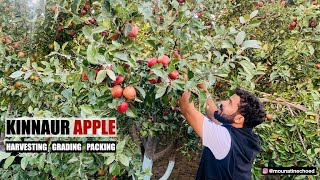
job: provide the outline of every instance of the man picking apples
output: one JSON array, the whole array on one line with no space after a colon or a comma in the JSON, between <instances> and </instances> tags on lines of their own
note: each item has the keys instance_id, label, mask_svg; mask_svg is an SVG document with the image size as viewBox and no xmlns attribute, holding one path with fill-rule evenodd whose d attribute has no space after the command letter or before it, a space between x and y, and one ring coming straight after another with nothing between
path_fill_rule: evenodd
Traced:
<instances>
[{"instance_id":1,"label":"man picking apples","mask_svg":"<svg viewBox=\"0 0 320 180\"><path fill-rule=\"evenodd\" d=\"M202 143L204 147L196 178L196 180L221 179L221 180L234 179L240 179L242 180L251 179L251 173L252 163L260 149L258 136L252 132L252 128L262 123L265 118L266 113L262 104L253 94L238 88L235 89L235 94L228 99L222 102L219 110L210 97L207 101L206 117L195 108L193 102L189 103L190 93L185 91L179 99L180 109L182 114L195 131L202 139Z\"/></svg>"}]
</instances>

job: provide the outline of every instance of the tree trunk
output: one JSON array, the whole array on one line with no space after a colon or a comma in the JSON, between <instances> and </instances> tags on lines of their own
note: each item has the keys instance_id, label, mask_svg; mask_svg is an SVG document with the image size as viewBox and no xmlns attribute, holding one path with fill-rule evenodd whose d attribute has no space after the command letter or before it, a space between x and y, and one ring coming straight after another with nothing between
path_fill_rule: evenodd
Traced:
<instances>
[{"instance_id":1,"label":"tree trunk","mask_svg":"<svg viewBox=\"0 0 320 180\"><path fill-rule=\"evenodd\" d=\"M157 144L158 144L158 139L160 139L156 136L154 136L152 137L148 136L147 140L144 146L145 151L143 161L142 171L149 170L147 171L152 172L153 159L152 158L155 152ZM145 175L144 180L150 180L151 176L146 176Z\"/></svg>"}]
</instances>

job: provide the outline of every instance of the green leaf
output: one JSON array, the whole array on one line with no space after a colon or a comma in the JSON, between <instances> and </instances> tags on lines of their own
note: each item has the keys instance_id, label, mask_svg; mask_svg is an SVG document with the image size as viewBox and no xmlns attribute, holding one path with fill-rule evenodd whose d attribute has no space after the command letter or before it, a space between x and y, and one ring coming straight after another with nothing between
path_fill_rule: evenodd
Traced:
<instances>
[{"instance_id":1,"label":"green leaf","mask_svg":"<svg viewBox=\"0 0 320 180\"><path fill-rule=\"evenodd\" d=\"M111 80L115 81L116 79L115 73L111 70L107 69L106 71L108 75L108 78L109 76Z\"/></svg>"},{"instance_id":2,"label":"green leaf","mask_svg":"<svg viewBox=\"0 0 320 180\"><path fill-rule=\"evenodd\" d=\"M68 42L65 42L62 46L62 50L63 52L66 46L67 46Z\"/></svg>"},{"instance_id":3,"label":"green leaf","mask_svg":"<svg viewBox=\"0 0 320 180\"><path fill-rule=\"evenodd\" d=\"M0 155L0 162L4 159L8 158L11 154L11 153L2 152L1 150Z\"/></svg>"},{"instance_id":4,"label":"green leaf","mask_svg":"<svg viewBox=\"0 0 320 180\"><path fill-rule=\"evenodd\" d=\"M25 73L22 71L17 71L13 72L9 77L12 78L16 78L21 76Z\"/></svg>"},{"instance_id":5,"label":"green leaf","mask_svg":"<svg viewBox=\"0 0 320 180\"><path fill-rule=\"evenodd\" d=\"M28 165L28 161L27 157L23 157L21 160L21 167L24 171L27 165Z\"/></svg>"},{"instance_id":6,"label":"green leaf","mask_svg":"<svg viewBox=\"0 0 320 180\"><path fill-rule=\"evenodd\" d=\"M114 163L112 164L111 165L109 171L109 173L113 174L111 175L116 175L120 174L121 167L120 166L118 163Z\"/></svg>"},{"instance_id":7,"label":"green leaf","mask_svg":"<svg viewBox=\"0 0 320 180\"><path fill-rule=\"evenodd\" d=\"M126 115L133 118L137 117L137 111L135 107L130 105L129 109L126 111Z\"/></svg>"},{"instance_id":8,"label":"green leaf","mask_svg":"<svg viewBox=\"0 0 320 180\"><path fill-rule=\"evenodd\" d=\"M80 2L82 1L78 0L73 0L73 2L71 8L72 12L78 12L79 10Z\"/></svg>"},{"instance_id":9,"label":"green leaf","mask_svg":"<svg viewBox=\"0 0 320 180\"><path fill-rule=\"evenodd\" d=\"M243 24L246 22L243 16L241 16L240 19L240 23Z\"/></svg>"},{"instance_id":10,"label":"green leaf","mask_svg":"<svg viewBox=\"0 0 320 180\"><path fill-rule=\"evenodd\" d=\"M127 54L123 53L120 53L118 52L114 54L114 58L115 57L121 60L128 61L128 59Z\"/></svg>"},{"instance_id":11,"label":"green leaf","mask_svg":"<svg viewBox=\"0 0 320 180\"><path fill-rule=\"evenodd\" d=\"M66 89L64 90L63 90L61 94L67 99L69 100L72 96L72 89Z\"/></svg>"},{"instance_id":12,"label":"green leaf","mask_svg":"<svg viewBox=\"0 0 320 180\"><path fill-rule=\"evenodd\" d=\"M11 156L7 158L3 166L4 169L7 169L13 162L15 158L15 156Z\"/></svg>"},{"instance_id":13,"label":"green leaf","mask_svg":"<svg viewBox=\"0 0 320 180\"><path fill-rule=\"evenodd\" d=\"M29 71L25 73L24 76L24 80L29 79L29 77L33 74L31 73L33 72Z\"/></svg>"},{"instance_id":14,"label":"green leaf","mask_svg":"<svg viewBox=\"0 0 320 180\"><path fill-rule=\"evenodd\" d=\"M120 153L122 152L125 145L125 141L123 141L125 140L121 141L119 143L118 142L116 146L116 150L119 154Z\"/></svg>"},{"instance_id":15,"label":"green leaf","mask_svg":"<svg viewBox=\"0 0 320 180\"><path fill-rule=\"evenodd\" d=\"M91 106L87 105L82 105L80 106L81 110L82 111L87 114L93 114L93 110Z\"/></svg>"},{"instance_id":16,"label":"green leaf","mask_svg":"<svg viewBox=\"0 0 320 180\"><path fill-rule=\"evenodd\" d=\"M72 163L79 161L79 160L75 155L74 157L70 159L67 163L67 164Z\"/></svg>"},{"instance_id":17,"label":"green leaf","mask_svg":"<svg viewBox=\"0 0 320 180\"><path fill-rule=\"evenodd\" d=\"M105 70L100 70L97 75L96 79L96 83L99 84L106 78L106 75L107 71Z\"/></svg>"},{"instance_id":18,"label":"green leaf","mask_svg":"<svg viewBox=\"0 0 320 180\"><path fill-rule=\"evenodd\" d=\"M250 16L249 15L245 15L244 17L245 21L249 21L250 20Z\"/></svg>"},{"instance_id":19,"label":"green leaf","mask_svg":"<svg viewBox=\"0 0 320 180\"><path fill-rule=\"evenodd\" d=\"M55 40L54 42L54 51L57 52L60 50L60 46Z\"/></svg>"},{"instance_id":20,"label":"green leaf","mask_svg":"<svg viewBox=\"0 0 320 180\"><path fill-rule=\"evenodd\" d=\"M88 44L87 55L87 59L89 63L97 65L98 64L100 63L94 59L95 55L94 50L92 44L90 44L89 46Z\"/></svg>"},{"instance_id":21,"label":"green leaf","mask_svg":"<svg viewBox=\"0 0 320 180\"><path fill-rule=\"evenodd\" d=\"M230 42L225 40L226 41L223 41L221 48L226 48L224 49L233 48L233 46Z\"/></svg>"},{"instance_id":22,"label":"green leaf","mask_svg":"<svg viewBox=\"0 0 320 180\"><path fill-rule=\"evenodd\" d=\"M146 94L143 88L142 88L138 86L136 86L136 88L142 96L144 99L146 95Z\"/></svg>"},{"instance_id":23,"label":"green leaf","mask_svg":"<svg viewBox=\"0 0 320 180\"><path fill-rule=\"evenodd\" d=\"M245 48L261 48L261 42L260 42L256 40L247 40L243 42L242 47Z\"/></svg>"},{"instance_id":24,"label":"green leaf","mask_svg":"<svg viewBox=\"0 0 320 180\"><path fill-rule=\"evenodd\" d=\"M313 55L315 50L314 51L314 47L310 44L307 44L307 45L309 49L310 55Z\"/></svg>"},{"instance_id":25,"label":"green leaf","mask_svg":"<svg viewBox=\"0 0 320 180\"><path fill-rule=\"evenodd\" d=\"M124 34L127 38L128 35L131 31L131 25L130 24L126 24L125 27Z\"/></svg>"},{"instance_id":26,"label":"green leaf","mask_svg":"<svg viewBox=\"0 0 320 180\"><path fill-rule=\"evenodd\" d=\"M166 90L166 86L162 86L160 87L156 87L158 88L156 92L156 96L155 99L157 99L161 97L165 94Z\"/></svg>"},{"instance_id":27,"label":"green leaf","mask_svg":"<svg viewBox=\"0 0 320 180\"><path fill-rule=\"evenodd\" d=\"M103 32L107 30L107 28L102 26L101 26L97 27L97 28L93 30L93 34L99 33Z\"/></svg>"},{"instance_id":28,"label":"green leaf","mask_svg":"<svg viewBox=\"0 0 320 180\"><path fill-rule=\"evenodd\" d=\"M88 26L84 26L82 30L84 35L88 38L90 38L92 35L92 29Z\"/></svg>"},{"instance_id":29,"label":"green leaf","mask_svg":"<svg viewBox=\"0 0 320 180\"><path fill-rule=\"evenodd\" d=\"M138 8L139 13L141 13L144 17L144 19L151 19L152 13L152 3L150 2L145 2L140 6Z\"/></svg>"},{"instance_id":30,"label":"green leaf","mask_svg":"<svg viewBox=\"0 0 320 180\"><path fill-rule=\"evenodd\" d=\"M256 10L254 11L250 14L250 18L251 18L255 17L258 13L260 11Z\"/></svg>"},{"instance_id":31,"label":"green leaf","mask_svg":"<svg viewBox=\"0 0 320 180\"><path fill-rule=\"evenodd\" d=\"M115 158L115 156L113 154L109 156L105 163L107 164L105 165L108 165L114 162Z\"/></svg>"},{"instance_id":32,"label":"green leaf","mask_svg":"<svg viewBox=\"0 0 320 180\"><path fill-rule=\"evenodd\" d=\"M237 45L239 45L244 41L246 34L244 31L240 31L237 35L235 40Z\"/></svg>"},{"instance_id":33,"label":"green leaf","mask_svg":"<svg viewBox=\"0 0 320 180\"><path fill-rule=\"evenodd\" d=\"M120 154L119 157L120 162L124 165L127 166L129 166L129 159L130 161L129 157L125 156L124 154Z\"/></svg>"}]
</instances>

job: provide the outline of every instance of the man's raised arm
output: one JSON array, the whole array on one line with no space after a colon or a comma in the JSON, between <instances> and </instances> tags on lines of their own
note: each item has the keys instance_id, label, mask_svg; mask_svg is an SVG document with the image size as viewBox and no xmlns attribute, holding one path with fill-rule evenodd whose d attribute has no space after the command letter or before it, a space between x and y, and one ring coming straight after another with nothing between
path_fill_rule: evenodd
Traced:
<instances>
[{"instance_id":1,"label":"man's raised arm","mask_svg":"<svg viewBox=\"0 0 320 180\"><path fill-rule=\"evenodd\" d=\"M208 118L216 124L219 125L221 125L221 123L214 118L214 112L218 110L218 109L214 102L212 98L208 98L206 104L207 102L206 110L206 114Z\"/></svg>"},{"instance_id":2,"label":"man's raised arm","mask_svg":"<svg viewBox=\"0 0 320 180\"><path fill-rule=\"evenodd\" d=\"M197 134L202 138L202 132L204 117L204 115L195 108L193 102L189 103L190 93L191 92L184 92L182 96L179 99L180 109L182 114Z\"/></svg>"}]
</instances>

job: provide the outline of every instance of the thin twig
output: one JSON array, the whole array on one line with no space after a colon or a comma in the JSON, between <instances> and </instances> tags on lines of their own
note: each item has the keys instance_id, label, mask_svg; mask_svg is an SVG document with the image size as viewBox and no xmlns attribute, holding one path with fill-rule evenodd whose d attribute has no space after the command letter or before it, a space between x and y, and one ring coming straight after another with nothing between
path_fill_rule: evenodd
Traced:
<instances>
[{"instance_id":1,"label":"thin twig","mask_svg":"<svg viewBox=\"0 0 320 180\"><path fill-rule=\"evenodd\" d=\"M315 117L315 119L317 122L318 127L317 130L318 136L320 136L320 123L319 118L320 120L320 114L319 116L320 112L320 111L318 111Z\"/></svg>"},{"instance_id":2,"label":"thin twig","mask_svg":"<svg viewBox=\"0 0 320 180\"><path fill-rule=\"evenodd\" d=\"M267 74L262 74L253 82L257 83Z\"/></svg>"},{"instance_id":3,"label":"thin twig","mask_svg":"<svg viewBox=\"0 0 320 180\"><path fill-rule=\"evenodd\" d=\"M300 140L303 146L304 150L307 150L305 145L304 142L304 141L301 135L299 130L297 128L297 130L299 137Z\"/></svg>"}]
</instances>

